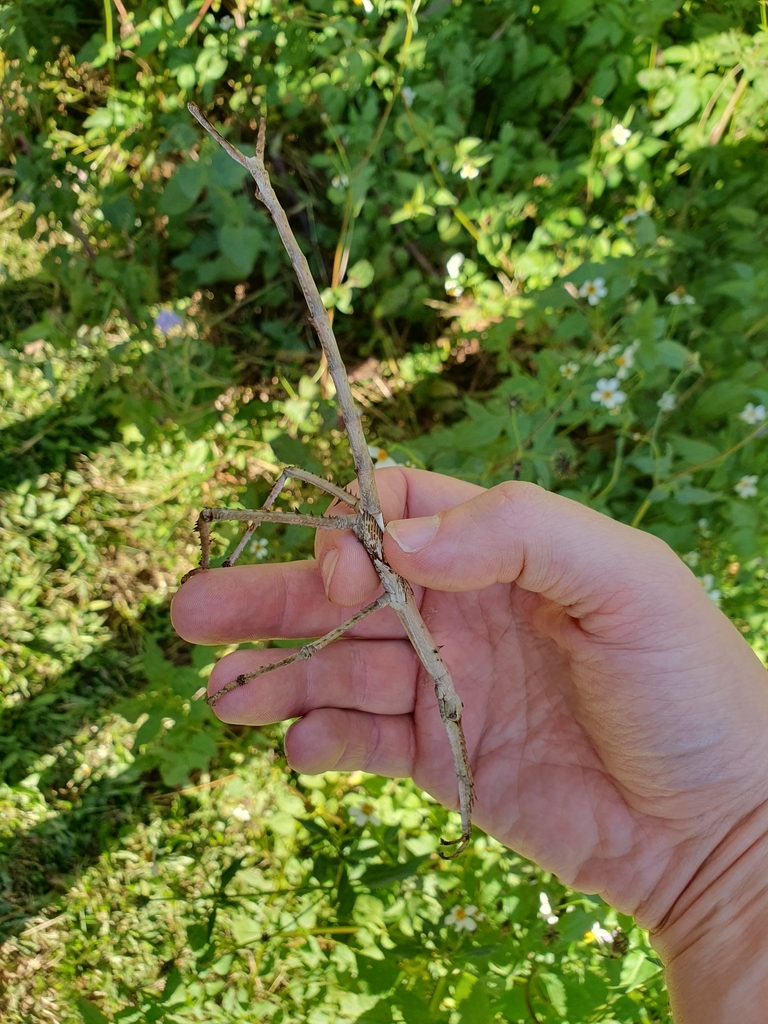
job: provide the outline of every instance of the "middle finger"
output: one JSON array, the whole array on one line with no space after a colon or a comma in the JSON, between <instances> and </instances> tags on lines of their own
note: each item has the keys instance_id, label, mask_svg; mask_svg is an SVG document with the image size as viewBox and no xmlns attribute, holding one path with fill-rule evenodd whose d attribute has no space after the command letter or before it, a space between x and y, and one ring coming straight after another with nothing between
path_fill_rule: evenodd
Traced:
<instances>
[{"instance_id":1,"label":"middle finger","mask_svg":"<svg viewBox=\"0 0 768 1024\"><path fill-rule=\"evenodd\" d=\"M329 645L305 660L299 660L256 678L232 690L217 701L214 711L222 720L232 724L265 725L301 716L318 708L340 708L389 715L407 714L413 712L419 663L409 641L342 640ZM221 659L212 670L208 685L208 693L213 694L242 674L247 674L294 652L284 649L238 651Z\"/></svg>"}]
</instances>

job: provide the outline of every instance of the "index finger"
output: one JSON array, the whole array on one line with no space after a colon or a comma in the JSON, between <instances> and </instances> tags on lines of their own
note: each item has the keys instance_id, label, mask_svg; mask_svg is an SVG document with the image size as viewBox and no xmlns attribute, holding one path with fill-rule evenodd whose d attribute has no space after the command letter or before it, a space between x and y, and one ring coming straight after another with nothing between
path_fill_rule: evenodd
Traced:
<instances>
[{"instance_id":1,"label":"index finger","mask_svg":"<svg viewBox=\"0 0 768 1024\"><path fill-rule=\"evenodd\" d=\"M381 585L366 552L350 531L317 531L316 540L318 559L289 563L236 566L224 569L214 569L192 576L176 593L171 608L171 620L178 634L190 642L209 646L275 638L289 639L321 636L349 618L349 607L367 604ZM400 467L379 470L375 476L386 521L433 514L474 497L482 488L438 474ZM359 623L349 635L379 639L402 638L403 632L392 611L382 610ZM328 557L336 555L331 587L325 586L321 569L328 570Z\"/></svg>"},{"instance_id":2,"label":"index finger","mask_svg":"<svg viewBox=\"0 0 768 1024\"><path fill-rule=\"evenodd\" d=\"M430 516L471 499L484 491L482 487L443 475L406 467L389 467L376 471L376 481L385 521ZM325 585L326 595L336 604L348 607L364 604L373 599L379 587L379 579L366 552L350 531L324 531L316 532L315 552ZM335 514L341 509L340 503L334 501L331 506ZM350 486L350 490L357 494L356 480Z\"/></svg>"},{"instance_id":3,"label":"index finger","mask_svg":"<svg viewBox=\"0 0 768 1024\"><path fill-rule=\"evenodd\" d=\"M171 620L176 632L188 642L213 646L277 638L292 639L322 636L350 617L350 609L333 604L327 599L317 561L311 559L298 562L239 566L212 569L189 578L176 593L171 606ZM357 624L347 635L380 639L401 638L404 634L395 615L388 609L382 609Z\"/></svg>"}]
</instances>

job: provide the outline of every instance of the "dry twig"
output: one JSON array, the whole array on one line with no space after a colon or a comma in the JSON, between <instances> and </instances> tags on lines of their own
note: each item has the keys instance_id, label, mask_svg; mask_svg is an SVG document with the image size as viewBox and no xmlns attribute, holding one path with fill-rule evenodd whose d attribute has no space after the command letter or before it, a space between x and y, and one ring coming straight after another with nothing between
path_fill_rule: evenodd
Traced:
<instances>
[{"instance_id":1,"label":"dry twig","mask_svg":"<svg viewBox=\"0 0 768 1024\"><path fill-rule=\"evenodd\" d=\"M434 682L438 706L451 749L458 785L462 830L459 840L440 842L457 847L450 856L457 856L470 840L473 785L462 726L462 705L448 670L422 618L409 583L393 571L383 556L384 521L375 481L374 468L346 372L330 322L306 260L294 236L286 216L273 189L264 162L266 123L262 117L259 127L255 157L247 157L220 135L195 104L189 103L189 111L234 160L249 171L255 181L257 197L265 205L279 233L307 303L312 324L320 340L336 393L352 452L360 492L357 500L347 491L304 470L291 467L285 468L260 511L203 509L198 520L201 544L201 565L183 578L209 567L210 533L212 521L242 520L249 524L235 550L224 564L233 566L261 521L298 524L325 529L351 529L367 551L383 586L384 594L334 630L277 663L241 676L207 698L212 706L226 693L267 671L311 655L378 608L391 607L399 619L422 664ZM278 495L290 477L310 483L354 508L353 515L320 517L270 511Z\"/></svg>"}]
</instances>

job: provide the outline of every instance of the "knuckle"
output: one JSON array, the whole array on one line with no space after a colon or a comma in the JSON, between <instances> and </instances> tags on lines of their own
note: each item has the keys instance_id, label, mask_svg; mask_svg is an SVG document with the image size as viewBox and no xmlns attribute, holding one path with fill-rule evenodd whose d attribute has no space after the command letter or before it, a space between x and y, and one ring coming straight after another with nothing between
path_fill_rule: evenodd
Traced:
<instances>
[{"instance_id":1,"label":"knuckle","mask_svg":"<svg viewBox=\"0 0 768 1024\"><path fill-rule=\"evenodd\" d=\"M526 481L504 481L492 490L498 491L504 503L512 504L517 507L522 506L533 506L538 505L547 493L542 487L534 483Z\"/></svg>"}]
</instances>

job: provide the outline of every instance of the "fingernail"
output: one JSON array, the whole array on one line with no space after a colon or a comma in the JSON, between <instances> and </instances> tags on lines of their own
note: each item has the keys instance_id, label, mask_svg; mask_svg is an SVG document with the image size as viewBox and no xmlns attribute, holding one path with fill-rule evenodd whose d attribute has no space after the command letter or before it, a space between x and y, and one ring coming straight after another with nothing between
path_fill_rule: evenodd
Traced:
<instances>
[{"instance_id":1,"label":"fingernail","mask_svg":"<svg viewBox=\"0 0 768 1024\"><path fill-rule=\"evenodd\" d=\"M427 545L436 534L440 522L439 515L428 517L395 521L387 525L386 530L395 542L404 552L411 553L417 552Z\"/></svg>"},{"instance_id":2,"label":"fingernail","mask_svg":"<svg viewBox=\"0 0 768 1024\"><path fill-rule=\"evenodd\" d=\"M323 558L321 564L321 573L323 580L326 595L330 601L330 589L333 576L338 561L339 553L335 550L330 550Z\"/></svg>"}]
</instances>

